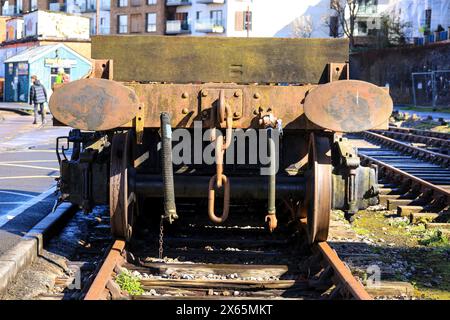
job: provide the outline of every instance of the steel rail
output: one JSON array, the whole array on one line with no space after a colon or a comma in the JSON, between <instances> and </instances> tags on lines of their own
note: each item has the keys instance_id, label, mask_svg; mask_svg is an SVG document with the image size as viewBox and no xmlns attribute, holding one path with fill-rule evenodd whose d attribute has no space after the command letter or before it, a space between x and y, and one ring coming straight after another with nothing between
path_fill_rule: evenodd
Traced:
<instances>
[{"instance_id":1,"label":"steel rail","mask_svg":"<svg viewBox=\"0 0 450 320\"><path fill-rule=\"evenodd\" d=\"M431 136L419 135L408 132L402 132L387 130L377 130L376 133L380 133L385 136L395 139L399 139L417 143L417 142L426 143L433 147L440 148L445 148L450 146L450 140L448 139L437 138Z\"/></svg>"},{"instance_id":2,"label":"steel rail","mask_svg":"<svg viewBox=\"0 0 450 320\"><path fill-rule=\"evenodd\" d=\"M318 251L324 259L333 270L336 277L347 292L350 293L355 300L373 300L373 297L368 293L364 287L352 274L350 270L343 262L339 257L337 253L333 250L327 242L318 242L313 245L312 248L313 251ZM307 233L307 223L306 218L301 218L300 221L302 229ZM335 285L339 285L336 282Z\"/></svg>"},{"instance_id":3,"label":"steel rail","mask_svg":"<svg viewBox=\"0 0 450 320\"><path fill-rule=\"evenodd\" d=\"M121 258L121 255L125 247L125 240L116 240L113 244L97 275L96 276L84 298L84 300L100 300L109 280L110 280L112 274L114 269Z\"/></svg>"},{"instance_id":4,"label":"steel rail","mask_svg":"<svg viewBox=\"0 0 450 320\"><path fill-rule=\"evenodd\" d=\"M435 185L422 179L417 177L402 170L394 167L384 162L375 159L369 156L359 153L358 152L358 156L367 161L378 165L395 174L400 175L433 191L442 196L449 197L450 195L450 191Z\"/></svg>"},{"instance_id":5,"label":"steel rail","mask_svg":"<svg viewBox=\"0 0 450 320\"><path fill-rule=\"evenodd\" d=\"M338 256L337 254L330 246L327 242L320 242L314 245L321 253L324 258L334 271L335 276L339 279L340 284L342 284L348 292L352 295L354 299L359 300L373 300L373 299L360 282L356 280L349 269Z\"/></svg>"},{"instance_id":6,"label":"steel rail","mask_svg":"<svg viewBox=\"0 0 450 320\"><path fill-rule=\"evenodd\" d=\"M424 137L431 137L441 139L450 139L450 133L433 131L420 129L410 128L405 128L390 126L389 131L393 132L397 132L410 133Z\"/></svg>"},{"instance_id":7,"label":"steel rail","mask_svg":"<svg viewBox=\"0 0 450 320\"><path fill-rule=\"evenodd\" d=\"M422 148L416 147L410 145L382 135L367 131L361 133L366 137L374 139L388 145L393 145L398 147L400 151L406 152L410 152L414 156L418 157L422 156L430 160L439 160L440 163L444 163L446 164L450 163L450 155L447 155L427 150Z\"/></svg>"}]
</instances>

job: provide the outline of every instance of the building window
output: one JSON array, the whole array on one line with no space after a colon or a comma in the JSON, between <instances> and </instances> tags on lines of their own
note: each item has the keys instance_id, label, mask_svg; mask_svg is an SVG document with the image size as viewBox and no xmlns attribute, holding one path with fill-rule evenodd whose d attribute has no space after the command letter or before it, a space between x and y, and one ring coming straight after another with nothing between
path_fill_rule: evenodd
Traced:
<instances>
[{"instance_id":1,"label":"building window","mask_svg":"<svg viewBox=\"0 0 450 320\"><path fill-rule=\"evenodd\" d=\"M361 35L366 35L367 33L367 22L365 21L360 21L357 23L358 29L358 34Z\"/></svg>"},{"instance_id":2,"label":"building window","mask_svg":"<svg viewBox=\"0 0 450 320\"><path fill-rule=\"evenodd\" d=\"M372 14L370 13L375 13L377 12L378 0L358 0L358 12L363 13Z\"/></svg>"},{"instance_id":3,"label":"building window","mask_svg":"<svg viewBox=\"0 0 450 320\"><path fill-rule=\"evenodd\" d=\"M128 31L128 16L126 15L119 15L118 18L118 33L127 33Z\"/></svg>"},{"instance_id":4,"label":"building window","mask_svg":"<svg viewBox=\"0 0 450 320\"><path fill-rule=\"evenodd\" d=\"M196 14L196 20L200 20L201 12L202 11L197 11Z\"/></svg>"},{"instance_id":5,"label":"building window","mask_svg":"<svg viewBox=\"0 0 450 320\"><path fill-rule=\"evenodd\" d=\"M250 11L245 11L244 14L244 30L252 31L252 12Z\"/></svg>"},{"instance_id":6,"label":"building window","mask_svg":"<svg viewBox=\"0 0 450 320\"><path fill-rule=\"evenodd\" d=\"M147 0L147 5L156 5L157 4L157 0Z\"/></svg>"},{"instance_id":7,"label":"building window","mask_svg":"<svg viewBox=\"0 0 450 320\"><path fill-rule=\"evenodd\" d=\"M135 7L137 6L141 6L141 0L131 0L131 6Z\"/></svg>"},{"instance_id":8,"label":"building window","mask_svg":"<svg viewBox=\"0 0 450 320\"><path fill-rule=\"evenodd\" d=\"M33 11L38 9L37 2L37 0L30 0L30 11Z\"/></svg>"},{"instance_id":9,"label":"building window","mask_svg":"<svg viewBox=\"0 0 450 320\"><path fill-rule=\"evenodd\" d=\"M128 6L128 0L118 0L118 7L124 7Z\"/></svg>"},{"instance_id":10,"label":"building window","mask_svg":"<svg viewBox=\"0 0 450 320\"><path fill-rule=\"evenodd\" d=\"M156 13L147 13L146 18L146 31L149 32L156 32Z\"/></svg>"},{"instance_id":11,"label":"building window","mask_svg":"<svg viewBox=\"0 0 450 320\"><path fill-rule=\"evenodd\" d=\"M240 11L235 13L235 31L242 31L246 30L251 31L252 29L252 12L250 11Z\"/></svg>"},{"instance_id":12,"label":"building window","mask_svg":"<svg viewBox=\"0 0 450 320\"><path fill-rule=\"evenodd\" d=\"M329 35L332 37L336 38L339 37L339 17L337 16L330 16L330 31Z\"/></svg>"},{"instance_id":13,"label":"building window","mask_svg":"<svg viewBox=\"0 0 450 320\"><path fill-rule=\"evenodd\" d=\"M212 10L214 11L210 11L210 18L213 24L214 23L216 25L222 25L222 10Z\"/></svg>"}]
</instances>

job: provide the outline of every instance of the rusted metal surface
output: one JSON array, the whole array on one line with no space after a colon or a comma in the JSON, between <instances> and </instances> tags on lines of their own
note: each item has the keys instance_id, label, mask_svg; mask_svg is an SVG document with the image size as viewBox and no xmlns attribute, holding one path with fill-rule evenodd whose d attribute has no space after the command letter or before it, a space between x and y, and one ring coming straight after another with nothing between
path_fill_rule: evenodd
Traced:
<instances>
[{"instance_id":1,"label":"rusted metal surface","mask_svg":"<svg viewBox=\"0 0 450 320\"><path fill-rule=\"evenodd\" d=\"M258 83L317 83L327 81L326 67L329 62L344 62L349 60L348 39L254 38L196 37L179 37L136 35L130 36L126 35L114 36L92 36L92 59L112 59L114 63L114 79L120 81L190 83L201 82Z\"/></svg>"},{"instance_id":2,"label":"rusted metal surface","mask_svg":"<svg viewBox=\"0 0 450 320\"><path fill-rule=\"evenodd\" d=\"M105 130L117 127L159 128L159 112L167 112L171 114L172 127L192 128L194 121L201 121L204 128L211 127L214 118L212 113L219 101L220 93L223 92L226 105L228 105L234 128L260 128L260 120L263 115L272 114L278 119L282 120L284 129L321 129L320 124L332 130L343 131L354 131L360 128L383 129L390 114L389 103L378 108L378 104L386 100L392 101L383 89L362 82L352 83L348 97L341 96L344 101L353 101L357 96L351 90L360 86L365 90L370 86L373 90L370 101L363 102L363 94L360 95L361 111L356 104L332 107L323 105L328 111L319 111L321 106L311 96L325 88L325 94L330 94L336 90L324 85L316 89L316 85L294 86L273 86L222 84L183 85L179 84L148 84L126 83L122 86L118 83L105 85L109 90L99 90L92 88L91 84L86 82L73 82L56 91L51 100L51 110L60 122L79 129ZM310 120L304 112L304 101L310 101ZM77 84L76 91L66 91L72 84ZM138 113L142 114L141 120L131 121ZM331 83L340 89L339 84L347 81L339 81ZM220 121L219 127L226 127L226 121ZM137 98L128 93L131 88L136 94ZM81 99L85 91L92 95ZM111 96L113 89L115 93L113 101ZM92 81L96 79L88 79L83 81ZM105 103L111 100L112 104ZM310 121L316 121L317 125Z\"/></svg>"},{"instance_id":3,"label":"rusted metal surface","mask_svg":"<svg viewBox=\"0 0 450 320\"><path fill-rule=\"evenodd\" d=\"M319 129L307 120L303 113L302 102L308 89L314 86L267 86L224 84L194 84L190 85L174 84L149 84L127 83L125 85L132 87L145 107L145 127L159 127L159 113L164 111L170 113L172 117L172 127L181 127L188 128L193 127L194 121L202 121L204 129L215 125L214 118L216 114L212 113L219 101L221 90L225 92L225 101L230 107L233 118L233 128L259 128L259 115L270 110L282 119L286 129ZM221 127L225 127L225 123L221 122Z\"/></svg>"},{"instance_id":4,"label":"rusted metal surface","mask_svg":"<svg viewBox=\"0 0 450 320\"><path fill-rule=\"evenodd\" d=\"M132 165L131 152L132 136L129 131L125 133L120 133L115 135L112 141L110 166L109 203L112 233L115 237L128 240L131 236L132 227L135 201L135 196L133 191L129 186L128 180L129 180L128 170Z\"/></svg>"},{"instance_id":5,"label":"rusted metal surface","mask_svg":"<svg viewBox=\"0 0 450 320\"><path fill-rule=\"evenodd\" d=\"M422 136L448 140L450 139L450 133L444 132L434 131L411 128L397 127L391 126L390 125L389 130L395 132L408 133L410 134Z\"/></svg>"},{"instance_id":6,"label":"rusted metal surface","mask_svg":"<svg viewBox=\"0 0 450 320\"><path fill-rule=\"evenodd\" d=\"M381 168L383 168L388 171L395 174L400 176L404 179L412 181L414 183L418 184L426 189L433 191L434 194L438 196L442 196L446 198L447 202L450 200L450 190L445 189L435 185L417 177L383 162L375 159L369 156L362 154L358 154L362 159L371 163L377 164Z\"/></svg>"},{"instance_id":7,"label":"rusted metal surface","mask_svg":"<svg viewBox=\"0 0 450 320\"><path fill-rule=\"evenodd\" d=\"M393 103L388 93L382 88L366 82L354 80L343 80L333 82L319 86L311 90L305 98L304 109L305 115L310 121L322 128L338 132L357 132L372 129L383 125L389 117L393 108Z\"/></svg>"},{"instance_id":8,"label":"rusted metal surface","mask_svg":"<svg viewBox=\"0 0 450 320\"><path fill-rule=\"evenodd\" d=\"M324 242L316 243L316 248L321 252L324 258L334 271L334 275L338 278L341 285L343 285L345 290L349 292L354 299L359 300L373 300L373 298L368 294L363 285L354 278L350 270L344 264L339 258L335 251L330 247L328 243Z\"/></svg>"},{"instance_id":9,"label":"rusted metal surface","mask_svg":"<svg viewBox=\"0 0 450 320\"><path fill-rule=\"evenodd\" d=\"M106 130L119 127L129 122L135 117L139 107L139 100L134 91L116 82L103 79L82 79L67 84L55 90L51 97L49 104L50 109L54 117L59 121L74 128L85 130L93 130L97 131Z\"/></svg>"},{"instance_id":10,"label":"rusted metal surface","mask_svg":"<svg viewBox=\"0 0 450 320\"><path fill-rule=\"evenodd\" d=\"M310 243L318 242L327 240L328 234L331 207L332 185L331 147L330 141L329 137L317 135L311 132L310 141L308 165L306 176L307 176L305 202L302 209L306 212L302 215L307 217L307 224L308 238Z\"/></svg>"},{"instance_id":11,"label":"rusted metal surface","mask_svg":"<svg viewBox=\"0 0 450 320\"><path fill-rule=\"evenodd\" d=\"M434 147L439 148L447 153L448 153L450 146L450 139L445 139L416 134L407 131L403 132L399 132L391 130L387 131L388 130L384 130L376 133L384 135L391 138L398 139L415 143L424 143L428 147Z\"/></svg>"},{"instance_id":12,"label":"rusted metal surface","mask_svg":"<svg viewBox=\"0 0 450 320\"><path fill-rule=\"evenodd\" d=\"M382 143L392 147L403 152L408 153L418 158L421 158L434 163L438 163L447 167L450 163L450 155L443 154L410 145L373 132L368 131L364 131L362 134L366 137Z\"/></svg>"},{"instance_id":13,"label":"rusted metal surface","mask_svg":"<svg viewBox=\"0 0 450 320\"><path fill-rule=\"evenodd\" d=\"M113 62L112 60L104 59L94 59L92 65L92 69L87 78L97 78L113 80Z\"/></svg>"},{"instance_id":14,"label":"rusted metal surface","mask_svg":"<svg viewBox=\"0 0 450 320\"><path fill-rule=\"evenodd\" d=\"M90 287L84 299L85 300L98 300L104 298L103 293L106 287L108 281L111 277L114 269L119 262L123 259L121 255L125 247L125 241L121 240L116 240L112 246L110 251L108 255L102 265L96 277Z\"/></svg>"}]
</instances>

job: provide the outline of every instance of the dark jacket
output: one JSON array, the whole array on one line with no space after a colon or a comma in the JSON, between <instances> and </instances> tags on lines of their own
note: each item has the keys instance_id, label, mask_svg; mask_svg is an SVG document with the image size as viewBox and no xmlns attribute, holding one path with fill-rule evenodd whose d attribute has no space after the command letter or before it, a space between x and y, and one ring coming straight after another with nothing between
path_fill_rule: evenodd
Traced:
<instances>
[{"instance_id":1,"label":"dark jacket","mask_svg":"<svg viewBox=\"0 0 450 320\"><path fill-rule=\"evenodd\" d=\"M47 102L47 94L45 88L40 82L39 80L36 80L30 89L30 94L29 96L30 104L35 104Z\"/></svg>"}]
</instances>

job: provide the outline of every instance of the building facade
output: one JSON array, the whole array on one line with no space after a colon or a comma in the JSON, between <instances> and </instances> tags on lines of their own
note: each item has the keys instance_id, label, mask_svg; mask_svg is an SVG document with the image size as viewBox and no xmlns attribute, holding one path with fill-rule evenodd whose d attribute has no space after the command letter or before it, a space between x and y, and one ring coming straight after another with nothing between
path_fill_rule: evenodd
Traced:
<instances>
[{"instance_id":1,"label":"building facade","mask_svg":"<svg viewBox=\"0 0 450 320\"><path fill-rule=\"evenodd\" d=\"M111 0L110 34L140 34L161 35L165 34L165 0Z\"/></svg>"},{"instance_id":2,"label":"building facade","mask_svg":"<svg viewBox=\"0 0 450 320\"><path fill-rule=\"evenodd\" d=\"M100 0L100 4L99 17L97 18L96 0L0 0L0 3L2 16L7 16L16 17L37 10L43 10L68 13L80 15L90 18L90 34L97 34L97 20L99 24L98 33L101 34L108 34L110 27L110 0Z\"/></svg>"},{"instance_id":3,"label":"building facade","mask_svg":"<svg viewBox=\"0 0 450 320\"><path fill-rule=\"evenodd\" d=\"M13 102L28 102L28 94L31 83L31 76L36 75L46 89L49 98L52 93L52 87L58 73L58 68L63 68L65 72L70 77L71 81L77 80L88 74L91 68L90 61L62 43L51 45L44 45L31 48L9 58L4 63L5 72L4 93L4 101Z\"/></svg>"},{"instance_id":4,"label":"building facade","mask_svg":"<svg viewBox=\"0 0 450 320\"><path fill-rule=\"evenodd\" d=\"M67 14L66 13L38 10L26 14L9 19L6 23L6 35L5 39L0 46L0 63L3 64L5 60L26 50L32 47L62 43L84 57L89 59L91 56L91 47L89 31L89 18L83 16ZM4 77L5 73L4 69L0 67L0 78Z\"/></svg>"}]
</instances>

